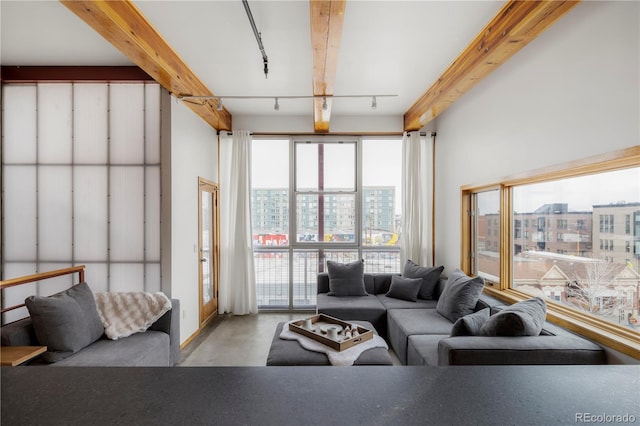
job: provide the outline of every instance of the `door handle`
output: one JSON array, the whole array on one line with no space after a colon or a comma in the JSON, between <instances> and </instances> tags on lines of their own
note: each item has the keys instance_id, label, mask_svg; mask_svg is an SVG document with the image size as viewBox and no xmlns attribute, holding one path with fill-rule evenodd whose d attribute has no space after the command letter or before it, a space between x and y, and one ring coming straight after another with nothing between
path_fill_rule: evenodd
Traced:
<instances>
[{"instance_id":1,"label":"door handle","mask_svg":"<svg viewBox=\"0 0 640 426\"><path fill-rule=\"evenodd\" d=\"M205 258L201 258L200 261L203 262L207 262L207 259Z\"/></svg>"}]
</instances>

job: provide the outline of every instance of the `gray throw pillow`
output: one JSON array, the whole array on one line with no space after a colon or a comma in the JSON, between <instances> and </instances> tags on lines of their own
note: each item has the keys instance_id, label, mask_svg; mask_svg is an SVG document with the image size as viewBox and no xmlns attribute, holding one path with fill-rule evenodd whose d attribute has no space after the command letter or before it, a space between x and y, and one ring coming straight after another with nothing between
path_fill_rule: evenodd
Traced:
<instances>
[{"instance_id":1,"label":"gray throw pillow","mask_svg":"<svg viewBox=\"0 0 640 426\"><path fill-rule=\"evenodd\" d=\"M437 312L441 315L453 322L466 315L473 313L477 302L484 286L484 279L480 277L471 278L462 271L456 268L449 276L446 284L436 306Z\"/></svg>"},{"instance_id":2,"label":"gray throw pillow","mask_svg":"<svg viewBox=\"0 0 640 426\"><path fill-rule=\"evenodd\" d=\"M48 362L54 362L64 359L99 339L104 333L104 327L99 316L92 291L86 283L80 283L67 290L47 297L37 296L31 296L24 300L31 317L36 336L41 345L47 345L47 350L43 355L44 360Z\"/></svg>"},{"instance_id":3,"label":"gray throw pillow","mask_svg":"<svg viewBox=\"0 0 640 426\"><path fill-rule=\"evenodd\" d=\"M497 313L491 316L481 328L480 334L486 336L537 336L541 333L546 317L546 302L541 297L536 297L531 299L525 300L506 307Z\"/></svg>"},{"instance_id":4,"label":"gray throw pillow","mask_svg":"<svg viewBox=\"0 0 640 426\"><path fill-rule=\"evenodd\" d=\"M422 267L410 260L406 261L403 271L402 276L408 278L422 278L423 280L418 296L420 299L432 299L436 287L445 266L429 267Z\"/></svg>"},{"instance_id":5,"label":"gray throw pillow","mask_svg":"<svg viewBox=\"0 0 640 426\"><path fill-rule=\"evenodd\" d=\"M451 337L460 336L473 336L478 335L483 325L490 318L490 308L486 308L460 318L454 323L450 335Z\"/></svg>"},{"instance_id":6,"label":"gray throw pillow","mask_svg":"<svg viewBox=\"0 0 640 426\"><path fill-rule=\"evenodd\" d=\"M326 295L339 297L348 296L367 296L364 281L364 260L343 264L329 260L327 260L327 267L329 278L329 291Z\"/></svg>"},{"instance_id":7,"label":"gray throw pillow","mask_svg":"<svg viewBox=\"0 0 640 426\"><path fill-rule=\"evenodd\" d=\"M393 275L389 290L385 296L408 301L416 302L418 294L423 281L422 278L407 278Z\"/></svg>"}]
</instances>

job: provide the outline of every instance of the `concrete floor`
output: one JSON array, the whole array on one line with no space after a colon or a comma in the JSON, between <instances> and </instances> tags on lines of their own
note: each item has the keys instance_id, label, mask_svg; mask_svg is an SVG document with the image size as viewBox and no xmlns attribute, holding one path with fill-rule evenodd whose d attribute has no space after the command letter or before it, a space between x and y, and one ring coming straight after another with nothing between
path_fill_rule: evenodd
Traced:
<instances>
[{"instance_id":1,"label":"concrete floor","mask_svg":"<svg viewBox=\"0 0 640 426\"><path fill-rule=\"evenodd\" d=\"M191 367L204 366L265 366L270 346L276 327L279 322L305 318L314 314L298 313L260 313L255 315L236 316L232 315L221 315L214 319L209 326L187 346L181 350L181 358L178 365ZM400 364L394 353L390 351L395 366Z\"/></svg>"}]
</instances>

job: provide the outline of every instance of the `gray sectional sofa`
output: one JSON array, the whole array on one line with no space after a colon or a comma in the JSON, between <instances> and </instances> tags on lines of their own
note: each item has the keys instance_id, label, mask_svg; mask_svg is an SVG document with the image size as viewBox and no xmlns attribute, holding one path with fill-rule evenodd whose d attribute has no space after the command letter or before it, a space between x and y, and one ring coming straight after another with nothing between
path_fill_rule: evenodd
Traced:
<instances>
[{"instance_id":1,"label":"gray sectional sofa","mask_svg":"<svg viewBox=\"0 0 640 426\"><path fill-rule=\"evenodd\" d=\"M115 340L110 340L104 335L72 354L54 362L45 363L40 359L35 359L32 364L55 366L86 366L101 367L124 366L173 366L179 361L180 341L179 333L180 327L180 304L178 299L171 299L172 308L150 326L146 331ZM2 346L38 346L43 345L38 341L31 317L22 319L2 326L0 330Z\"/></svg>"},{"instance_id":2,"label":"gray sectional sofa","mask_svg":"<svg viewBox=\"0 0 640 426\"><path fill-rule=\"evenodd\" d=\"M540 335L515 337L497 336L450 336L454 323L436 311L438 300L448 280L440 277L430 301L418 298L415 302L386 296L394 274L363 274L367 296L330 296L329 273L319 273L318 278L317 311L344 320L365 320L371 322L381 336L385 337L401 362L408 365L446 366L451 365L554 364L606 364L606 356L603 348L562 328L545 321ZM477 301L474 313L489 307L493 314L503 308L505 304L483 293Z\"/></svg>"}]
</instances>

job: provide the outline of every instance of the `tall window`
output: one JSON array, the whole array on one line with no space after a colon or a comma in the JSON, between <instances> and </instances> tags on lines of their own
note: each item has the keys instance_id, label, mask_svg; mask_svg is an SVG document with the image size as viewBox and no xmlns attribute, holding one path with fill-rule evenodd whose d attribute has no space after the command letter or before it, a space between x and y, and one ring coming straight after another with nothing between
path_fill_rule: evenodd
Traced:
<instances>
[{"instance_id":1,"label":"tall window","mask_svg":"<svg viewBox=\"0 0 640 426\"><path fill-rule=\"evenodd\" d=\"M252 200L251 205L254 258L258 304L266 306L288 307L290 290L290 235L289 228L290 222L289 207L290 201L289 178L289 139L260 139L254 138L252 144Z\"/></svg>"},{"instance_id":2,"label":"tall window","mask_svg":"<svg viewBox=\"0 0 640 426\"><path fill-rule=\"evenodd\" d=\"M402 156L402 139L362 139L362 171L363 177L361 224L361 242L367 272L400 272L400 261L399 252L401 232Z\"/></svg>"},{"instance_id":3,"label":"tall window","mask_svg":"<svg viewBox=\"0 0 640 426\"><path fill-rule=\"evenodd\" d=\"M252 220L258 291L258 303L261 308L298 309L315 307L317 274L324 271L327 259L343 262L349 262L364 258L366 272L399 272L399 227L401 218L399 208L401 170L401 140L367 138L304 140L294 138L276 139L254 137L252 157Z\"/></svg>"},{"instance_id":4,"label":"tall window","mask_svg":"<svg viewBox=\"0 0 640 426\"><path fill-rule=\"evenodd\" d=\"M593 159L589 164L543 172L538 175L496 182L504 208L495 212L500 222L500 231L505 237L498 253L485 254L483 250L492 245L488 242L490 220L477 207L477 215L471 215L468 226L463 222L463 250L469 248L469 257L462 257L462 266L466 271L487 277L482 261L483 257L497 258L500 274L497 278L499 285L487 291L516 302L524 297L541 296L550 301L549 310L574 319L571 328L610 345L610 336L594 331L592 325L596 324L607 333L615 333L620 342L633 342L630 347L640 342L640 334L634 320L640 315L640 263L636 254L640 245L640 228L627 232L631 222L638 219L637 213L640 206L640 149L633 148ZM477 205L492 192L481 188L463 188L463 213L466 206ZM528 238L521 227L527 223L532 224Z\"/></svg>"}]
</instances>

